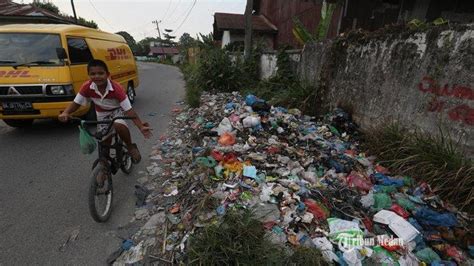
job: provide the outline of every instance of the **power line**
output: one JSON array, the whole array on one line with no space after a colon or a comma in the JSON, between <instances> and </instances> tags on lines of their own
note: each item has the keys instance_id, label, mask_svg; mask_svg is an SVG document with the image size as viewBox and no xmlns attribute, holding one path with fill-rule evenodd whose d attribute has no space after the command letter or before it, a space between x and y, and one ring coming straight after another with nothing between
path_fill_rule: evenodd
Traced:
<instances>
[{"instance_id":1,"label":"power line","mask_svg":"<svg viewBox=\"0 0 474 266\"><path fill-rule=\"evenodd\" d=\"M184 24L191 13L197 2L197 0L194 0L193 4L188 12L186 16L182 22L173 32L177 32L181 27Z\"/></svg>"},{"instance_id":2,"label":"power line","mask_svg":"<svg viewBox=\"0 0 474 266\"><path fill-rule=\"evenodd\" d=\"M181 15L177 16L176 19L175 19L170 23L174 25L180 20L180 17L183 17L187 12L188 11L184 11Z\"/></svg>"},{"instance_id":3,"label":"power line","mask_svg":"<svg viewBox=\"0 0 474 266\"><path fill-rule=\"evenodd\" d=\"M103 20L105 23L115 31L115 27L112 26L105 18L98 10L93 3L92 0L89 0L89 2L96 12Z\"/></svg>"},{"instance_id":4,"label":"power line","mask_svg":"<svg viewBox=\"0 0 474 266\"><path fill-rule=\"evenodd\" d=\"M181 0L179 0L177 4L171 12L169 16L167 17L171 18L174 14L181 2ZM166 19L165 17L164 20Z\"/></svg>"},{"instance_id":5,"label":"power line","mask_svg":"<svg viewBox=\"0 0 474 266\"><path fill-rule=\"evenodd\" d=\"M170 9L172 2L172 0L170 0L167 8L165 13L163 17L163 19L164 21L166 17L168 13L168 12Z\"/></svg>"}]
</instances>

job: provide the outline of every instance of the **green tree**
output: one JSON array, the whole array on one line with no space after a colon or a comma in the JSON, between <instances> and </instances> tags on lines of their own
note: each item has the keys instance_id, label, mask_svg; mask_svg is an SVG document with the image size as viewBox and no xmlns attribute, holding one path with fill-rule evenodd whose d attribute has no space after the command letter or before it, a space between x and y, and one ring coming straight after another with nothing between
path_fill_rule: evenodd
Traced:
<instances>
[{"instance_id":1,"label":"green tree","mask_svg":"<svg viewBox=\"0 0 474 266\"><path fill-rule=\"evenodd\" d=\"M196 40L188 33L183 33L181 37L180 36L178 45L183 48L187 48L186 49L194 46L195 44L196 46Z\"/></svg>"},{"instance_id":2,"label":"green tree","mask_svg":"<svg viewBox=\"0 0 474 266\"><path fill-rule=\"evenodd\" d=\"M35 7L47 10L55 14L60 15L60 11L58 7L52 3L48 2L33 2L31 5Z\"/></svg>"},{"instance_id":3,"label":"green tree","mask_svg":"<svg viewBox=\"0 0 474 266\"><path fill-rule=\"evenodd\" d=\"M51 12L59 16L63 17L67 20L72 21L74 21L74 17L61 12L58 7L54 4L50 2L33 2L31 5L35 7L43 9ZM77 24L92 28L98 29L98 26L96 22L92 20L88 20L82 17L78 17L78 19Z\"/></svg>"},{"instance_id":4,"label":"green tree","mask_svg":"<svg viewBox=\"0 0 474 266\"><path fill-rule=\"evenodd\" d=\"M124 38L131 49L134 55L138 55L139 50L138 47L137 43L133 37L128 32L124 31L120 31L115 33L124 37Z\"/></svg>"},{"instance_id":5,"label":"green tree","mask_svg":"<svg viewBox=\"0 0 474 266\"><path fill-rule=\"evenodd\" d=\"M138 51L137 55L140 55L145 56L149 54L150 50L150 42L159 42L160 40L159 38L147 37L141 40L137 43L138 47Z\"/></svg>"}]
</instances>

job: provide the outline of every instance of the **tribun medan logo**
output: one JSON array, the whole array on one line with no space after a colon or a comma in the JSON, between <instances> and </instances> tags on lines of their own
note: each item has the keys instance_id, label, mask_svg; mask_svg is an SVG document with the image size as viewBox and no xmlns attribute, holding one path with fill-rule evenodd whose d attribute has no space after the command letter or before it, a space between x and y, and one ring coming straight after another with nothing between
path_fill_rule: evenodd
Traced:
<instances>
[{"instance_id":1,"label":"tribun medan logo","mask_svg":"<svg viewBox=\"0 0 474 266\"><path fill-rule=\"evenodd\" d=\"M115 60L119 60L130 59L132 55L128 54L127 55L127 50L123 48L109 48L107 50L109 54L110 55L106 56L106 60L110 61Z\"/></svg>"}]
</instances>

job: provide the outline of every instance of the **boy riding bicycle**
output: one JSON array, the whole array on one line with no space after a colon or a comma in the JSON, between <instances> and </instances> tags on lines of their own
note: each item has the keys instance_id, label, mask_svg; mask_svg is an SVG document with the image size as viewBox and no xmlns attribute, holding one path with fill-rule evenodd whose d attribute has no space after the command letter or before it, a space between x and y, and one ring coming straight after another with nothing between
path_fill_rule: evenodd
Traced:
<instances>
[{"instance_id":1,"label":"boy riding bicycle","mask_svg":"<svg viewBox=\"0 0 474 266\"><path fill-rule=\"evenodd\" d=\"M117 83L109 79L110 74L107 65L102 60L92 60L87 67L88 73L90 80L84 83L73 101L58 117L60 121L67 122L71 114L76 111L79 107L88 105L91 101L94 103L98 121L110 120L116 117L124 116L135 117L133 121L145 138L151 138L151 129L148 123L143 123L140 119L138 115L133 109L129 100L125 93L124 89ZM120 119L115 121L113 129L115 130L126 145L134 163L136 164L141 160L141 156L136 144L132 143L131 135L125 120ZM103 142L107 145L111 145L113 133L113 131L103 138ZM106 130L107 125L98 125L98 131Z\"/></svg>"}]
</instances>

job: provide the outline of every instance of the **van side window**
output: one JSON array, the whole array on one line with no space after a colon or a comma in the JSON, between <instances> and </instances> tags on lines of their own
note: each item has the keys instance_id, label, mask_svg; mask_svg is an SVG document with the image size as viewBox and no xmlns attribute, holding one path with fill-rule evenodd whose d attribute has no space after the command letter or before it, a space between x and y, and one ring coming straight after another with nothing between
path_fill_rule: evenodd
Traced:
<instances>
[{"instance_id":1,"label":"van side window","mask_svg":"<svg viewBox=\"0 0 474 266\"><path fill-rule=\"evenodd\" d=\"M84 39L80 38L69 38L67 39L69 55L72 64L86 64L93 59L92 55Z\"/></svg>"}]
</instances>

